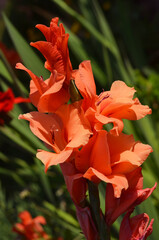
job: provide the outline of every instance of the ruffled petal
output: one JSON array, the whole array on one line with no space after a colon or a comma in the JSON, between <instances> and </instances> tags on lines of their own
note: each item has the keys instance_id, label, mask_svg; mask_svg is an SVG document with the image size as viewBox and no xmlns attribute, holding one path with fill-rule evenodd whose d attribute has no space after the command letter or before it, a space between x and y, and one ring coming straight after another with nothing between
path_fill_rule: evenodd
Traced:
<instances>
[{"instance_id":1,"label":"ruffled petal","mask_svg":"<svg viewBox=\"0 0 159 240\"><path fill-rule=\"evenodd\" d=\"M53 141L51 133L51 128L52 130L53 126L56 126L56 129L60 129L61 128L60 125L61 123L57 121L57 118L55 114L47 114L36 112L31 112L26 114L20 115L19 114L19 119L24 119L29 121L30 123L30 128L33 133L40 139L51 146L54 147L53 145Z\"/></svg>"},{"instance_id":2,"label":"ruffled petal","mask_svg":"<svg viewBox=\"0 0 159 240\"><path fill-rule=\"evenodd\" d=\"M69 98L69 95L68 90L63 87L63 83L65 79L65 77L56 73L55 76L51 76L48 82L51 86L50 86L40 98L38 104L38 110L41 112L54 112L62 105L68 102ZM56 79L53 82L52 78ZM53 84L51 85L51 81Z\"/></svg>"},{"instance_id":3,"label":"ruffled petal","mask_svg":"<svg viewBox=\"0 0 159 240\"><path fill-rule=\"evenodd\" d=\"M67 143L68 141L67 148L77 148L83 145L87 144L88 141L91 134L92 134L89 123L85 117L84 118L84 113L70 104L68 105L61 106L61 108L55 113L61 118L66 129Z\"/></svg>"},{"instance_id":4,"label":"ruffled petal","mask_svg":"<svg viewBox=\"0 0 159 240\"><path fill-rule=\"evenodd\" d=\"M91 98L96 95L96 88L95 84L92 70L91 66L90 61L83 61L79 66L79 70L76 75L75 80L75 84L76 82L77 87L82 94L83 92L85 96L89 96Z\"/></svg>"},{"instance_id":5,"label":"ruffled petal","mask_svg":"<svg viewBox=\"0 0 159 240\"><path fill-rule=\"evenodd\" d=\"M63 59L61 54L58 50L56 45L53 46L51 42L37 41L39 42L31 43L31 47L32 46L38 49L43 55L46 59L47 61L46 65L45 65L48 70L51 71L55 70L60 73L63 74L65 73L64 68L64 66Z\"/></svg>"},{"instance_id":6,"label":"ruffled petal","mask_svg":"<svg viewBox=\"0 0 159 240\"><path fill-rule=\"evenodd\" d=\"M110 133L114 135L119 135L122 131L124 127L123 121L120 119L109 117L103 116L102 114L98 114L98 112L95 116L95 117L98 121L104 125L109 123L113 123L114 127L110 130Z\"/></svg>"},{"instance_id":7,"label":"ruffled petal","mask_svg":"<svg viewBox=\"0 0 159 240\"><path fill-rule=\"evenodd\" d=\"M40 78L38 77L28 69L22 64L21 63L17 63L16 66L17 69L20 69L25 71L29 74L38 90L40 95L42 95L45 91L47 87L47 86L44 81Z\"/></svg>"},{"instance_id":8,"label":"ruffled petal","mask_svg":"<svg viewBox=\"0 0 159 240\"><path fill-rule=\"evenodd\" d=\"M136 91L133 86L132 88L127 86L123 81L118 81L120 80L113 82L110 90L111 94L112 97L115 98L121 98L119 97L123 98L123 97L132 99L134 95L134 94Z\"/></svg>"},{"instance_id":9,"label":"ruffled petal","mask_svg":"<svg viewBox=\"0 0 159 240\"><path fill-rule=\"evenodd\" d=\"M70 150L61 151L61 152L57 154L58 153L54 153L42 150L38 150L36 157L42 161L45 166L45 172L47 172L48 168L53 165L57 165L58 164L63 163L68 160L68 159L71 155L73 151L72 149L68 149Z\"/></svg>"},{"instance_id":10,"label":"ruffled petal","mask_svg":"<svg viewBox=\"0 0 159 240\"><path fill-rule=\"evenodd\" d=\"M113 185L114 191L114 196L118 198L120 197L122 189L127 189L128 187L128 182L125 176L121 174L115 175L110 175L106 176L95 169L93 168L89 168L85 174L82 176L90 180L98 183L99 181L99 179L107 183L111 183Z\"/></svg>"}]
</instances>

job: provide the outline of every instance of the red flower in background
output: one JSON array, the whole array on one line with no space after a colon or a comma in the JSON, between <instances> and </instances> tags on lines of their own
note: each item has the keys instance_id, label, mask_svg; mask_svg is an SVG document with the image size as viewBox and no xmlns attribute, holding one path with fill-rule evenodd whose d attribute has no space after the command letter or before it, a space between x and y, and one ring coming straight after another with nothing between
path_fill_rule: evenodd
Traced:
<instances>
[{"instance_id":1,"label":"red flower in background","mask_svg":"<svg viewBox=\"0 0 159 240\"><path fill-rule=\"evenodd\" d=\"M148 236L152 234L153 229L152 227L154 219L151 220L149 225L148 227L149 220L149 216L145 213L130 218L130 216L133 210L131 210L125 215L123 219L120 227L119 240L146 240Z\"/></svg>"},{"instance_id":2,"label":"red flower in background","mask_svg":"<svg viewBox=\"0 0 159 240\"><path fill-rule=\"evenodd\" d=\"M31 100L20 97L15 98L15 97L12 90L9 88L8 90L4 92L0 92L0 125L3 125L7 116L7 113L13 109L15 103L16 104L23 102L31 102L29 101Z\"/></svg>"},{"instance_id":3,"label":"red flower in background","mask_svg":"<svg viewBox=\"0 0 159 240\"><path fill-rule=\"evenodd\" d=\"M17 52L13 49L8 49L5 45L4 43L0 42L0 48L8 61L11 65L13 67L15 67L16 63L20 61L20 58Z\"/></svg>"},{"instance_id":4,"label":"red flower in background","mask_svg":"<svg viewBox=\"0 0 159 240\"><path fill-rule=\"evenodd\" d=\"M41 226L46 224L46 221L44 217L42 216L38 216L34 218L32 218L32 217L28 211L23 211L18 215L21 220L21 223L17 223L14 225L12 230L17 233L25 237L25 240L36 240L45 239L49 240L50 238L46 233L43 228L43 227Z\"/></svg>"}]
</instances>

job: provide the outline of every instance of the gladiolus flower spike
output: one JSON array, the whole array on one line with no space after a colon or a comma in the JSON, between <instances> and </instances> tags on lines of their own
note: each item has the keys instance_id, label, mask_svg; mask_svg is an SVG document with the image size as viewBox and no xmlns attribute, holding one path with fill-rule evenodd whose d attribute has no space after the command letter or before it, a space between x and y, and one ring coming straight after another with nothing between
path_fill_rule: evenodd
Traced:
<instances>
[{"instance_id":1,"label":"gladiolus flower spike","mask_svg":"<svg viewBox=\"0 0 159 240\"><path fill-rule=\"evenodd\" d=\"M24 119L29 121L31 131L48 146L49 151L38 150L37 157L42 161L45 166L45 172L50 166L60 164L68 190L77 210L77 216L85 237L89 240L103 239L109 239L110 234L109 229L111 225L121 214L126 213L125 217L123 221L128 222L130 230L129 235L136 234L135 236L139 236L140 226L145 220L145 230L140 235L147 237L152 231L152 222L146 231L148 216L144 215L129 220L129 214L132 208L144 201L152 193L156 186L150 189L142 189L142 184L143 178L141 172L141 165L147 158L152 151L151 146L134 140L133 135L127 135L122 132L124 126L123 119L134 120L140 119L151 113L151 109L147 106L141 104L138 98L134 98L135 89L126 85L123 81L114 81L110 90L97 95L93 74L90 61L84 61L80 64L78 69L73 69L69 56L68 43L69 36L61 23L58 27L58 18L53 18L49 27L42 25L37 25L37 27L44 35L47 41L41 41L30 44L39 50L46 59L45 66L50 72L50 77L44 81L42 77L37 76L19 62L16 67L27 72L31 76L30 87L30 101L37 107L37 111L20 115L18 119ZM107 183L106 196L106 210L105 215L101 212L98 193L98 185L101 180ZM110 123L114 124L110 131L104 130L103 126ZM88 187L90 196L96 201L89 201L86 195ZM121 224L120 239L125 230ZM138 228L134 228L132 224L138 220ZM96 193L93 195L92 189L96 189ZM130 196L131 202L128 201Z\"/></svg>"}]
</instances>

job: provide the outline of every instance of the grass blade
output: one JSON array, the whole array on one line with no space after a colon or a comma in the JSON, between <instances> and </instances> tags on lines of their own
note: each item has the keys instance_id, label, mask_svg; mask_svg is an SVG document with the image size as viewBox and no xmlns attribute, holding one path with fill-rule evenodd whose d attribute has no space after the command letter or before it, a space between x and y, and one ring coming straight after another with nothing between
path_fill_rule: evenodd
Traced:
<instances>
[{"instance_id":1,"label":"grass blade","mask_svg":"<svg viewBox=\"0 0 159 240\"><path fill-rule=\"evenodd\" d=\"M37 56L28 44L23 38L20 34L12 24L4 13L3 14L3 18L10 36L14 44L16 49L24 63L26 67L33 71L36 75L41 76L41 74L44 78L44 79L48 77L48 72L44 67L44 65L41 60Z\"/></svg>"}]
</instances>

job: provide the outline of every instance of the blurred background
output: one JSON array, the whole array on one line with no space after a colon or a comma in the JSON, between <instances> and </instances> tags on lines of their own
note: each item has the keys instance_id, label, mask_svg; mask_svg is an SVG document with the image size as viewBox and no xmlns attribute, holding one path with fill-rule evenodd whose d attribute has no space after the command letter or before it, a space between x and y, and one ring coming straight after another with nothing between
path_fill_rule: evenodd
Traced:
<instances>
[{"instance_id":1,"label":"blurred background","mask_svg":"<svg viewBox=\"0 0 159 240\"><path fill-rule=\"evenodd\" d=\"M135 139L151 145L154 151L143 165L144 187L152 187L159 179L159 54L159 0L79 0L74 1L68 0L64 1L60 0L0 0L0 91L5 91L10 87L16 96L28 97L30 79L26 73L15 69L15 64L22 61L25 66L39 76L48 77L48 73L43 66L45 60L37 50L28 45L32 42L45 39L39 30L34 27L39 23L49 26L50 20L54 17L58 17L70 35L69 42L70 58L74 69L78 68L81 61L90 59L97 87L97 91L108 90L114 80L123 80L128 86L134 86L137 91L137 96L143 104L149 105L152 109L152 115L137 122L125 121L125 133L133 134ZM16 235L11 230L13 224L18 221L18 212L28 210L33 216L42 215L46 218L47 224L45 231L56 239L60 236L64 239L84 239L77 221L74 207L66 188L63 177L58 167L51 167L45 175L44 168L40 161L35 158L37 148L45 149L42 143L31 133L27 123L17 119L19 114L33 110L31 104L14 105L13 110L8 114L9 119L0 129L0 224L1 240L16 239ZM151 218L155 218L154 229L151 239L158 240L159 232L158 224L159 202L159 193L157 188L152 196L135 209L136 214L146 212ZM118 232L121 219L119 218L113 225L113 239L118 239ZM105 184L100 184L101 207L104 211L104 196Z\"/></svg>"}]
</instances>

